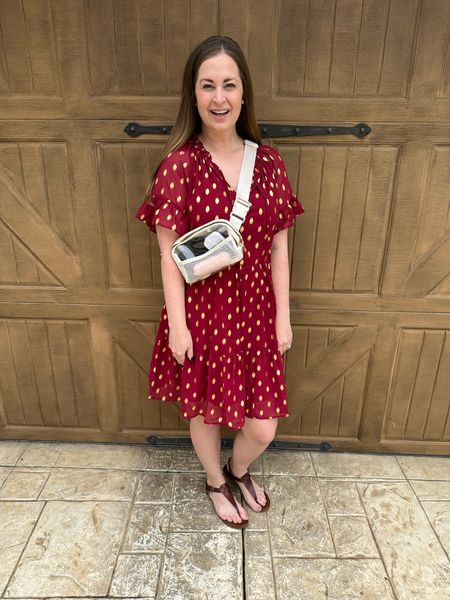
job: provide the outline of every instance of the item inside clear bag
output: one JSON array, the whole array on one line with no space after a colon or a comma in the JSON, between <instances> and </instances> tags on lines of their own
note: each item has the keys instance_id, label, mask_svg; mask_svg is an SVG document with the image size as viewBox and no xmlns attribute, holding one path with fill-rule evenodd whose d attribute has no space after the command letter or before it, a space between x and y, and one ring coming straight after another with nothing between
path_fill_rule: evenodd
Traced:
<instances>
[{"instance_id":1,"label":"item inside clear bag","mask_svg":"<svg viewBox=\"0 0 450 600\"><path fill-rule=\"evenodd\" d=\"M183 261L199 256L209 251L229 237L229 233L226 227L217 226L211 231L190 239L187 242L176 247L176 252L179 259Z\"/></svg>"},{"instance_id":2,"label":"item inside clear bag","mask_svg":"<svg viewBox=\"0 0 450 600\"><path fill-rule=\"evenodd\" d=\"M207 277L208 275L233 264L242 258L242 249L229 237L222 242L216 245L202 257L184 261L183 264L188 280L193 281Z\"/></svg>"}]
</instances>

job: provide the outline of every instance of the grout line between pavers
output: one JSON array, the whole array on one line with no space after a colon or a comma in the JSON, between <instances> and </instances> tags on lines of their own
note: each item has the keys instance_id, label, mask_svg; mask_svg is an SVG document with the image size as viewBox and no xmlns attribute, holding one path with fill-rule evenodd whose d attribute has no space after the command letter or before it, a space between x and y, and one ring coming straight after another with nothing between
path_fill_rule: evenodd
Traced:
<instances>
[{"instance_id":1,"label":"grout line between pavers","mask_svg":"<svg viewBox=\"0 0 450 600\"><path fill-rule=\"evenodd\" d=\"M422 479L418 479L408 478L404 469L398 459L398 456L394 456L400 468L405 476L407 482L414 496L417 500L437 540L449 562L450 562L450 556L449 554L443 545L441 539L430 520L427 513L422 505L422 502L419 498L411 482L412 481L434 481L436 480ZM440 481L448 481L446 480L437 480Z\"/></svg>"},{"instance_id":2,"label":"grout line between pavers","mask_svg":"<svg viewBox=\"0 0 450 600\"><path fill-rule=\"evenodd\" d=\"M273 544L269 519L267 511L265 516L266 520L269 551L269 555L272 574L273 585L274 591L274 600L278 600L277 588L275 567L274 562ZM263 461L261 461L261 467L262 471L263 483L265 483L266 478L266 474ZM268 474L269 477L274 475ZM311 456L310 459L311 462Z\"/></svg>"},{"instance_id":3,"label":"grout line between pavers","mask_svg":"<svg viewBox=\"0 0 450 600\"><path fill-rule=\"evenodd\" d=\"M6 484L9 479L11 475L14 471L14 467L12 467L9 472L6 476L4 480L0 486L0 493L6 486ZM1 501L5 501L2 499L0 499Z\"/></svg>"},{"instance_id":4,"label":"grout line between pavers","mask_svg":"<svg viewBox=\"0 0 450 600\"><path fill-rule=\"evenodd\" d=\"M366 507L363 501L361 493L357 485L355 487L365 514L365 517L372 535L379 557L384 569L387 578L392 592L395 600L399 600L394 584L389 575L387 567L384 560L382 552L375 535L369 519L367 513Z\"/></svg>"},{"instance_id":5,"label":"grout line between pavers","mask_svg":"<svg viewBox=\"0 0 450 600\"><path fill-rule=\"evenodd\" d=\"M326 503L324 497L322 488L319 477L316 474L316 479L317 485L319 492L320 497L325 514L329 530L329 534L331 539L336 560L339 557L337 552L336 545L330 521L330 516L328 512Z\"/></svg>"},{"instance_id":6,"label":"grout line between pavers","mask_svg":"<svg viewBox=\"0 0 450 600\"><path fill-rule=\"evenodd\" d=\"M17 498L9 497L11 498L5 497L6 498L0 497L0 502L29 502L44 501L46 500L39 498L50 476L51 468L49 468L44 482L41 488L38 492L36 498ZM0 487L0 494L5 487L7 482L15 471L13 466L10 472L5 479L3 483ZM36 471L39 473L46 473L46 471ZM23 471L28 473L32 471Z\"/></svg>"},{"instance_id":7,"label":"grout line between pavers","mask_svg":"<svg viewBox=\"0 0 450 600\"><path fill-rule=\"evenodd\" d=\"M131 516L133 511L135 496L136 498L138 484L139 480L139 476L136 476L135 479L133 492L129 500L120 500L121 503L125 502L129 502L128 513L125 526L123 530L122 538L118 547L113 569L111 570L111 574L109 584L108 584L106 596L110 596L110 590L117 568L118 561L119 557L123 554L124 541L128 532L129 525L131 520Z\"/></svg>"},{"instance_id":8,"label":"grout line between pavers","mask_svg":"<svg viewBox=\"0 0 450 600\"><path fill-rule=\"evenodd\" d=\"M31 529L30 533L24 544L22 549L12 571L12 572L5 585L1 597L3 598L5 593L8 589L8 587L17 570L19 564L25 551L34 532L37 527L43 512L45 509L48 501L42 500L36 500L35 502L42 502L43 506L39 512L34 525Z\"/></svg>"},{"instance_id":9,"label":"grout line between pavers","mask_svg":"<svg viewBox=\"0 0 450 600\"><path fill-rule=\"evenodd\" d=\"M380 562L380 557L355 556L343 557L334 557L325 555L321 556L316 556L297 554L287 554L283 555L276 555L273 557L279 560L290 559L304 560L313 561L331 561L335 562L342 561L373 561Z\"/></svg>"},{"instance_id":10,"label":"grout line between pavers","mask_svg":"<svg viewBox=\"0 0 450 600\"><path fill-rule=\"evenodd\" d=\"M441 547L447 559L450 564L450 556L443 544L439 535L429 517L422 504L422 501L418 498L417 494L412 486L408 480L408 484L412 492L425 516L426 519L430 526L432 531L437 539L438 543Z\"/></svg>"},{"instance_id":11,"label":"grout line between pavers","mask_svg":"<svg viewBox=\"0 0 450 600\"><path fill-rule=\"evenodd\" d=\"M168 549L168 542L170 531L170 525L172 517L172 513L174 508L175 496L175 491L176 473L170 472L166 472L166 474L170 474L172 477L172 490L170 507L168 519L168 523L167 530L165 536L164 550L160 562L160 567L158 573L157 582L155 588L155 592L154 599L156 600L160 599L163 592L163 580L164 572L166 561L166 557Z\"/></svg>"}]
</instances>

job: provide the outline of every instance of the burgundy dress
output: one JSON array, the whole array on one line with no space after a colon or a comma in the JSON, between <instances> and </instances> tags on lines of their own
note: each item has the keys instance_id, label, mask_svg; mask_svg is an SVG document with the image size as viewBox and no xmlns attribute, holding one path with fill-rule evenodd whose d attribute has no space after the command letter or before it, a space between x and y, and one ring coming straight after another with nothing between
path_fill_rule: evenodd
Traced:
<instances>
[{"instance_id":1,"label":"burgundy dress","mask_svg":"<svg viewBox=\"0 0 450 600\"><path fill-rule=\"evenodd\" d=\"M190 419L201 414L207 424L223 424L234 430L242 427L246 417L268 419L288 416L283 358L278 349L275 325L276 306L271 274L270 256L273 237L275 233L294 224L294 217L304 212L289 183L283 161L277 150L261 144L258 148L250 197L251 207L240 230L245 244L244 258L239 262L203 280L185 286L186 321L193 340L194 361L185 358L184 366L177 363L169 347L169 323L165 304L156 337L149 369L149 399L180 402L183 417ZM235 194L228 184L220 168L216 165L198 137L194 135L183 147L169 154L161 164L153 184L136 215L155 233L155 224L172 229L180 235L213 219L230 217Z\"/></svg>"}]
</instances>

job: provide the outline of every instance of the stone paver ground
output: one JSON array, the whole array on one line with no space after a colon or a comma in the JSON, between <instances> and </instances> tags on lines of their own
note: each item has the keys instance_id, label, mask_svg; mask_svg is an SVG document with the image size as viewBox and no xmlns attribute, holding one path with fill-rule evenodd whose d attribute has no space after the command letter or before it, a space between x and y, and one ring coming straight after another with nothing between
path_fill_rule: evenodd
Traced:
<instances>
[{"instance_id":1,"label":"stone paver ground","mask_svg":"<svg viewBox=\"0 0 450 600\"><path fill-rule=\"evenodd\" d=\"M248 510L251 524L244 532L232 530L219 522L204 492L204 474L193 448L164 448L141 445L10 441L0 441L0 597L5 598L142 598L164 600L430 600L450 598L450 458L387 455L269 450L251 466L252 475L266 487L272 503L270 510L260 515ZM223 463L231 452L223 450Z\"/></svg>"}]
</instances>

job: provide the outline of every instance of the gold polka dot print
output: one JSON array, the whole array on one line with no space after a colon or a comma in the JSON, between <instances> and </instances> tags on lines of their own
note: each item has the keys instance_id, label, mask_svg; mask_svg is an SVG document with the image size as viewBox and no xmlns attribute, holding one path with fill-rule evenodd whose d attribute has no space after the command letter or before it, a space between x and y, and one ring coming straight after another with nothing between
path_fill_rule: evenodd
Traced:
<instances>
[{"instance_id":1,"label":"gold polka dot print","mask_svg":"<svg viewBox=\"0 0 450 600\"><path fill-rule=\"evenodd\" d=\"M250 196L251 207L241 231L245 247L243 260L205 279L185 287L186 323L193 339L194 361L186 357L183 366L176 361L169 347L169 319L165 304L162 310L161 319L152 352L148 375L149 399L180 403L182 414L186 420L201 415L206 423L220 425L236 430L242 427L246 418L270 419L289 416L283 358L278 349L275 326L276 305L271 274L270 253L274 235L280 230L294 225L295 217L305 211L291 188L283 161L277 150L260 144L257 153ZM171 153L162 161L154 181L136 215L153 232L160 226L182 234L213 219L229 218L235 197L222 172L195 134L186 144Z\"/></svg>"}]
</instances>

